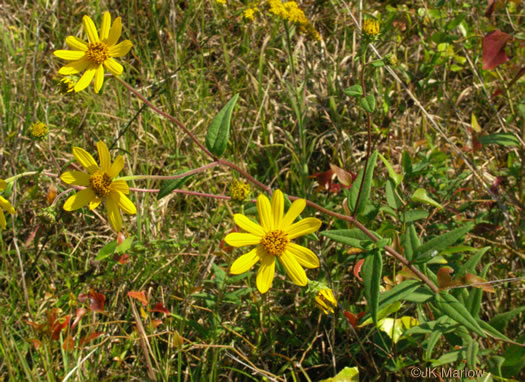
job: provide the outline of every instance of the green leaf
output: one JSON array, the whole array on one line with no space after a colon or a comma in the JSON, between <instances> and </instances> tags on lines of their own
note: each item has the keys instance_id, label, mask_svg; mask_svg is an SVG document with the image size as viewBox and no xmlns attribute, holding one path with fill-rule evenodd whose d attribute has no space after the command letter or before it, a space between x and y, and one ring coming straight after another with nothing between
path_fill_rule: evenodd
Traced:
<instances>
[{"instance_id":1,"label":"green leaf","mask_svg":"<svg viewBox=\"0 0 525 382\"><path fill-rule=\"evenodd\" d=\"M384 318L400 310L402 306L402 304L399 300L395 302L386 306L378 311L377 316L378 323ZM368 318L364 317L360 320L363 322L359 324L358 327L363 327L367 325L369 325L373 323L373 319L369 317L371 315L367 314Z\"/></svg>"},{"instance_id":2,"label":"green leaf","mask_svg":"<svg viewBox=\"0 0 525 382\"><path fill-rule=\"evenodd\" d=\"M326 379L320 381L322 382L359 382L359 371L357 367L346 367L340 371L336 376Z\"/></svg>"},{"instance_id":3,"label":"green leaf","mask_svg":"<svg viewBox=\"0 0 525 382\"><path fill-rule=\"evenodd\" d=\"M359 85L354 85L344 90L344 93L349 96L355 96L353 97L362 96L363 92L362 87Z\"/></svg>"},{"instance_id":4,"label":"green leaf","mask_svg":"<svg viewBox=\"0 0 525 382\"><path fill-rule=\"evenodd\" d=\"M130 249L132 245L134 240L134 236L131 236L127 238L116 248L116 252L120 254L122 254L124 253Z\"/></svg>"},{"instance_id":5,"label":"green leaf","mask_svg":"<svg viewBox=\"0 0 525 382\"><path fill-rule=\"evenodd\" d=\"M457 241L461 239L466 233L473 229L474 225L473 223L469 223L461 227L453 230L449 232L434 238L425 243L416 250L415 254L415 258L422 258L428 256L433 256L437 255L440 251L453 244Z\"/></svg>"},{"instance_id":6,"label":"green leaf","mask_svg":"<svg viewBox=\"0 0 525 382\"><path fill-rule=\"evenodd\" d=\"M404 298L406 301L411 302L418 303L418 304L426 302L430 300L434 297L434 293L426 288L422 287L421 287L411 293Z\"/></svg>"},{"instance_id":7,"label":"green leaf","mask_svg":"<svg viewBox=\"0 0 525 382\"><path fill-rule=\"evenodd\" d=\"M510 133L497 133L490 135L479 137L479 142L484 145L495 144L506 146L519 146L520 144L519 140L514 134Z\"/></svg>"},{"instance_id":8,"label":"green leaf","mask_svg":"<svg viewBox=\"0 0 525 382\"><path fill-rule=\"evenodd\" d=\"M104 246L98 253L95 259L97 261L101 261L105 259L113 254L117 246L117 242L118 241L114 240Z\"/></svg>"},{"instance_id":9,"label":"green leaf","mask_svg":"<svg viewBox=\"0 0 525 382\"><path fill-rule=\"evenodd\" d=\"M217 284L219 290L222 290L224 286L225 281L226 273L223 269L215 264L212 264L212 266L215 276L215 280Z\"/></svg>"},{"instance_id":10,"label":"green leaf","mask_svg":"<svg viewBox=\"0 0 525 382\"><path fill-rule=\"evenodd\" d=\"M412 200L416 202L420 202L426 204L431 205L440 209L444 208L438 203L428 196L426 190L422 188L418 188L411 197Z\"/></svg>"},{"instance_id":11,"label":"green leaf","mask_svg":"<svg viewBox=\"0 0 525 382\"><path fill-rule=\"evenodd\" d=\"M375 324L377 324L378 319L379 297L380 284L382 271L382 259L380 250L374 250L372 254L366 257L361 272L364 284L364 293L368 303L368 309Z\"/></svg>"},{"instance_id":12,"label":"green leaf","mask_svg":"<svg viewBox=\"0 0 525 382\"><path fill-rule=\"evenodd\" d=\"M365 97L361 98L361 105L364 109L366 111L369 113L373 113L375 109L376 105L376 101L374 96L369 94Z\"/></svg>"},{"instance_id":13,"label":"green leaf","mask_svg":"<svg viewBox=\"0 0 525 382\"><path fill-rule=\"evenodd\" d=\"M390 177L394 182L397 188L397 186L401 183L403 179L403 175L396 172L395 171L392 166L389 162L383 155L379 154L378 154L381 159L387 168Z\"/></svg>"},{"instance_id":14,"label":"green leaf","mask_svg":"<svg viewBox=\"0 0 525 382\"><path fill-rule=\"evenodd\" d=\"M441 292L435 295L434 300L436 307L444 314L451 318L471 331L483 337L487 337L480 326L468 310L452 295L447 292Z\"/></svg>"},{"instance_id":15,"label":"green leaf","mask_svg":"<svg viewBox=\"0 0 525 382\"><path fill-rule=\"evenodd\" d=\"M158 194L157 195L157 200L159 200L170 194L173 190L177 189L183 186L187 180L191 177L190 176L186 176L186 177L175 179L167 180L163 182L160 189ZM179 174L174 174L177 175Z\"/></svg>"},{"instance_id":16,"label":"green leaf","mask_svg":"<svg viewBox=\"0 0 525 382\"><path fill-rule=\"evenodd\" d=\"M467 365L469 369L474 370L478 361L477 357L479 349L479 344L475 341L471 341L468 345L466 351L466 357Z\"/></svg>"},{"instance_id":17,"label":"green leaf","mask_svg":"<svg viewBox=\"0 0 525 382\"><path fill-rule=\"evenodd\" d=\"M348 245L352 247L363 249L371 242L371 239L359 229L343 229L339 230L333 230L320 232L320 234L329 238L335 241Z\"/></svg>"},{"instance_id":18,"label":"green leaf","mask_svg":"<svg viewBox=\"0 0 525 382\"><path fill-rule=\"evenodd\" d=\"M359 206L357 206L357 210L356 215L363 211L366 203L369 199L369 197L372 185L373 175L377 160L377 151L374 151L369 158L368 163L366 174L364 181L363 182L363 178L364 168L360 171L358 176L352 185L349 193L348 204L349 209L353 212L356 207L356 203L360 187L362 181L363 185L359 202Z\"/></svg>"},{"instance_id":19,"label":"green leaf","mask_svg":"<svg viewBox=\"0 0 525 382\"><path fill-rule=\"evenodd\" d=\"M388 179L385 186L385 191L387 202L390 207L394 209L398 209L402 205L399 197L395 191L395 187L393 182L391 181L393 180Z\"/></svg>"},{"instance_id":20,"label":"green leaf","mask_svg":"<svg viewBox=\"0 0 525 382\"><path fill-rule=\"evenodd\" d=\"M432 367L437 367L443 365L452 363L463 359L465 351L463 349L461 350L453 351L442 355L440 358L432 362Z\"/></svg>"},{"instance_id":21,"label":"green leaf","mask_svg":"<svg viewBox=\"0 0 525 382\"><path fill-rule=\"evenodd\" d=\"M227 146L229 135L231 118L234 107L240 94L235 94L217 114L211 123L206 137L206 146L210 152L217 156L221 156L224 152Z\"/></svg>"},{"instance_id":22,"label":"green leaf","mask_svg":"<svg viewBox=\"0 0 525 382\"><path fill-rule=\"evenodd\" d=\"M489 322L489 324L499 331L504 330L510 320L517 315L524 311L525 311L525 306L521 306L521 307L514 309L510 311L498 314L492 318Z\"/></svg>"},{"instance_id":23,"label":"green leaf","mask_svg":"<svg viewBox=\"0 0 525 382\"><path fill-rule=\"evenodd\" d=\"M406 223L410 223L418 220L425 219L429 216L429 211L416 209L417 210L411 210L405 211L402 215L401 213L401 218L402 222Z\"/></svg>"},{"instance_id":24,"label":"green leaf","mask_svg":"<svg viewBox=\"0 0 525 382\"><path fill-rule=\"evenodd\" d=\"M435 329L437 330L432 331L427 341L427 345L425 355L426 353L426 358L427 360L432 358L432 352L436 344L437 344L443 333L443 329L440 325Z\"/></svg>"},{"instance_id":25,"label":"green leaf","mask_svg":"<svg viewBox=\"0 0 525 382\"><path fill-rule=\"evenodd\" d=\"M415 252L420 245L420 242L414 225L410 224L407 229L403 237L402 242L405 252L404 254L407 260L411 261L413 257Z\"/></svg>"}]
</instances>

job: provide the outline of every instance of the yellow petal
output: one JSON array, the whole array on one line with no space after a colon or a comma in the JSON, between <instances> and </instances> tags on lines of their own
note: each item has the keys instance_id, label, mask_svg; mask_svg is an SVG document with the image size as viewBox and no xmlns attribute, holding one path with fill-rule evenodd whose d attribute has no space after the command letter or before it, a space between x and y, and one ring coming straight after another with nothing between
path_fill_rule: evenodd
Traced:
<instances>
[{"instance_id":1,"label":"yellow petal","mask_svg":"<svg viewBox=\"0 0 525 382\"><path fill-rule=\"evenodd\" d=\"M274 228L278 228L280 227L280 223L283 218L284 212L284 199L283 194L279 189L274 192L274 193L272 197L272 203L271 201L273 219L274 221Z\"/></svg>"},{"instance_id":2,"label":"yellow petal","mask_svg":"<svg viewBox=\"0 0 525 382\"><path fill-rule=\"evenodd\" d=\"M102 200L102 199L101 199L97 197L89 203L89 209L92 210L96 209L100 204Z\"/></svg>"},{"instance_id":3,"label":"yellow petal","mask_svg":"<svg viewBox=\"0 0 525 382\"><path fill-rule=\"evenodd\" d=\"M85 56L85 52L84 51L74 50L57 50L53 52L53 53L56 57L67 60L72 61L76 61L81 59Z\"/></svg>"},{"instance_id":4,"label":"yellow petal","mask_svg":"<svg viewBox=\"0 0 525 382\"><path fill-rule=\"evenodd\" d=\"M280 261L291 280L296 284L300 286L304 286L307 284L308 280L305 272L296 259L291 253L285 251L279 258Z\"/></svg>"},{"instance_id":5,"label":"yellow petal","mask_svg":"<svg viewBox=\"0 0 525 382\"><path fill-rule=\"evenodd\" d=\"M112 57L121 57L127 54L133 46L132 42L129 40L125 40L120 43L109 48L109 56Z\"/></svg>"},{"instance_id":6,"label":"yellow petal","mask_svg":"<svg viewBox=\"0 0 525 382\"><path fill-rule=\"evenodd\" d=\"M79 147L74 147L73 150L73 155L78 162L87 170L89 174L92 174L98 170L99 170L99 168L93 157L88 152L83 149Z\"/></svg>"},{"instance_id":7,"label":"yellow petal","mask_svg":"<svg viewBox=\"0 0 525 382\"><path fill-rule=\"evenodd\" d=\"M122 220L118 206L117 202L112 198L113 194L114 193L110 193L105 199L105 203L108 215L108 220L111 226L116 232L120 232L122 225Z\"/></svg>"},{"instance_id":8,"label":"yellow petal","mask_svg":"<svg viewBox=\"0 0 525 382\"><path fill-rule=\"evenodd\" d=\"M111 185L111 189L115 191L118 191L124 194L129 194L129 187L125 180L116 180L114 181L113 181Z\"/></svg>"},{"instance_id":9,"label":"yellow petal","mask_svg":"<svg viewBox=\"0 0 525 382\"><path fill-rule=\"evenodd\" d=\"M273 218L271 214L271 206L269 200L264 194L260 194L256 202L259 218L261 225L266 232L273 230Z\"/></svg>"},{"instance_id":10,"label":"yellow petal","mask_svg":"<svg viewBox=\"0 0 525 382\"><path fill-rule=\"evenodd\" d=\"M298 199L294 201L281 222L281 229L286 230L286 228L292 224L295 219L299 216L306 206L306 201L303 199Z\"/></svg>"},{"instance_id":11,"label":"yellow petal","mask_svg":"<svg viewBox=\"0 0 525 382\"><path fill-rule=\"evenodd\" d=\"M79 51L84 51L84 52L88 50L88 46L86 42L74 36L68 36L66 39L66 44L72 49Z\"/></svg>"},{"instance_id":12,"label":"yellow petal","mask_svg":"<svg viewBox=\"0 0 525 382\"><path fill-rule=\"evenodd\" d=\"M109 35L109 32L111 24L111 19L110 12L106 11L103 16L100 34L100 39L103 41L107 40Z\"/></svg>"},{"instance_id":13,"label":"yellow petal","mask_svg":"<svg viewBox=\"0 0 525 382\"><path fill-rule=\"evenodd\" d=\"M256 282L257 288L262 295L268 291L272 284L275 272L275 257L271 255L264 255L261 260L261 265L258 271Z\"/></svg>"},{"instance_id":14,"label":"yellow petal","mask_svg":"<svg viewBox=\"0 0 525 382\"><path fill-rule=\"evenodd\" d=\"M10 203L10 202L1 196L0 197L0 209L4 209L11 214L13 214L15 213L15 209L14 208Z\"/></svg>"},{"instance_id":15,"label":"yellow petal","mask_svg":"<svg viewBox=\"0 0 525 382\"><path fill-rule=\"evenodd\" d=\"M110 168L111 164L111 160L108 148L107 147L103 141L98 141L97 144L97 149L99 157L100 164L100 168L105 172L107 172Z\"/></svg>"},{"instance_id":16,"label":"yellow petal","mask_svg":"<svg viewBox=\"0 0 525 382\"><path fill-rule=\"evenodd\" d=\"M298 237L312 233L318 230L322 224L321 220L312 217L308 217L292 225L287 227L285 231L288 235L288 238L291 240Z\"/></svg>"},{"instance_id":17,"label":"yellow petal","mask_svg":"<svg viewBox=\"0 0 525 382\"><path fill-rule=\"evenodd\" d=\"M316 268L320 266L319 260L315 253L309 249L294 243L288 243L286 250L288 252L293 256L294 256L298 263L302 266L308 268Z\"/></svg>"},{"instance_id":18,"label":"yellow petal","mask_svg":"<svg viewBox=\"0 0 525 382\"><path fill-rule=\"evenodd\" d=\"M254 249L235 260L230 269L230 274L241 274L246 272L252 268L256 264L259 259L259 256L257 250L259 248L254 248Z\"/></svg>"},{"instance_id":19,"label":"yellow petal","mask_svg":"<svg viewBox=\"0 0 525 382\"><path fill-rule=\"evenodd\" d=\"M115 160L111 166L107 172L106 170L107 175L111 178L113 178L117 176L123 168L124 166L124 157L119 155Z\"/></svg>"},{"instance_id":20,"label":"yellow petal","mask_svg":"<svg viewBox=\"0 0 525 382\"><path fill-rule=\"evenodd\" d=\"M136 208L132 201L125 195L124 194L117 191L116 191L111 192L111 193L114 199L117 200L117 197L114 196L115 193L118 194L118 206L126 213L129 214L136 214Z\"/></svg>"},{"instance_id":21,"label":"yellow petal","mask_svg":"<svg viewBox=\"0 0 525 382\"><path fill-rule=\"evenodd\" d=\"M83 23L84 29L88 37L90 43L95 43L100 41L99 38L95 25L91 18L89 16L85 15L83 18Z\"/></svg>"},{"instance_id":22,"label":"yellow petal","mask_svg":"<svg viewBox=\"0 0 525 382\"><path fill-rule=\"evenodd\" d=\"M68 184L70 184L87 187L90 186L90 176L87 174L83 172L79 171L70 171L63 173L60 177L62 181Z\"/></svg>"},{"instance_id":23,"label":"yellow petal","mask_svg":"<svg viewBox=\"0 0 525 382\"><path fill-rule=\"evenodd\" d=\"M0 208L0 227L5 230L6 228L6 221L5 216L2 210Z\"/></svg>"},{"instance_id":24,"label":"yellow petal","mask_svg":"<svg viewBox=\"0 0 525 382\"><path fill-rule=\"evenodd\" d=\"M104 78L104 66L102 65L98 65L95 74L94 89L96 94L97 93L98 94L103 84Z\"/></svg>"},{"instance_id":25,"label":"yellow petal","mask_svg":"<svg viewBox=\"0 0 525 382\"><path fill-rule=\"evenodd\" d=\"M83 71L90 65L90 61L86 58L88 57L83 57L82 59L67 64L61 67L58 73L62 75L70 75L77 74Z\"/></svg>"},{"instance_id":26,"label":"yellow petal","mask_svg":"<svg viewBox=\"0 0 525 382\"><path fill-rule=\"evenodd\" d=\"M247 233L230 233L224 239L227 244L234 247L238 247L250 245L255 245L260 243L262 237Z\"/></svg>"},{"instance_id":27,"label":"yellow petal","mask_svg":"<svg viewBox=\"0 0 525 382\"><path fill-rule=\"evenodd\" d=\"M107 41L107 45L110 47L116 44L119 39L120 39L122 28L121 18L117 17L113 23L109 32L108 40Z\"/></svg>"},{"instance_id":28,"label":"yellow petal","mask_svg":"<svg viewBox=\"0 0 525 382\"><path fill-rule=\"evenodd\" d=\"M263 236L265 235L265 231L264 230L261 226L254 222L244 215L240 214L235 214L234 216L234 220L237 225L242 229L252 234L259 236Z\"/></svg>"},{"instance_id":29,"label":"yellow petal","mask_svg":"<svg viewBox=\"0 0 525 382\"><path fill-rule=\"evenodd\" d=\"M7 184L4 180L0 179L0 191L2 191L6 189L7 185Z\"/></svg>"},{"instance_id":30,"label":"yellow petal","mask_svg":"<svg viewBox=\"0 0 525 382\"><path fill-rule=\"evenodd\" d=\"M72 211L76 210L85 206L97 197L94 192L91 188L87 188L73 195L69 198L67 200L64 204L63 209L67 211Z\"/></svg>"},{"instance_id":31,"label":"yellow petal","mask_svg":"<svg viewBox=\"0 0 525 382\"><path fill-rule=\"evenodd\" d=\"M117 62L113 59L109 58L104 61L104 65L109 72L115 76L119 76L123 71L123 67Z\"/></svg>"},{"instance_id":32,"label":"yellow petal","mask_svg":"<svg viewBox=\"0 0 525 382\"><path fill-rule=\"evenodd\" d=\"M75 92L79 92L83 90L87 87L88 87L92 80L96 72L97 68L98 65L94 64L91 64L87 69L80 79L76 84L74 88Z\"/></svg>"}]
</instances>

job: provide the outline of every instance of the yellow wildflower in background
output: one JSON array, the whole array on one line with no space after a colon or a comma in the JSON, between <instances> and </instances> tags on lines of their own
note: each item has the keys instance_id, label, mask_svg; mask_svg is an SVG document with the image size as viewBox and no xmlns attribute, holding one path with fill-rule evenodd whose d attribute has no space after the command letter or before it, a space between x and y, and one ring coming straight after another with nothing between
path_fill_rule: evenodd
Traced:
<instances>
[{"instance_id":1,"label":"yellow wildflower in background","mask_svg":"<svg viewBox=\"0 0 525 382\"><path fill-rule=\"evenodd\" d=\"M74 88L76 93L86 88L94 78L94 89L97 94L103 85L104 77L104 67L111 73L116 76L120 75L124 71L122 66L111 57L121 57L127 54L132 47L132 43L128 40L117 43L120 38L122 29L121 18L117 17L111 25L111 17L109 12L105 12L103 16L102 23L99 36L94 23L90 17L86 15L83 18L83 26L88 38L88 43L74 36L67 36L66 43L72 50L56 50L53 55L65 60L72 61L60 69L59 73L63 75L70 75L79 73L85 70L84 74L76 84Z\"/></svg>"},{"instance_id":2,"label":"yellow wildflower in background","mask_svg":"<svg viewBox=\"0 0 525 382\"><path fill-rule=\"evenodd\" d=\"M243 11L243 15L244 19L252 21L254 21L255 16L255 12L259 11L258 10L256 6L254 6Z\"/></svg>"},{"instance_id":3,"label":"yellow wildflower in background","mask_svg":"<svg viewBox=\"0 0 525 382\"><path fill-rule=\"evenodd\" d=\"M59 91L61 94L65 94L73 92L76 84L76 81L69 77L64 77L62 78L61 78L58 84L59 86Z\"/></svg>"},{"instance_id":4,"label":"yellow wildflower in background","mask_svg":"<svg viewBox=\"0 0 525 382\"><path fill-rule=\"evenodd\" d=\"M1 196L0 197L0 226L2 229L6 229L6 221L5 216L3 210L5 210L9 213L12 214L16 213L14 207L10 204L11 203ZM6 189L7 185L7 184L4 180L0 179L0 192L4 191Z\"/></svg>"},{"instance_id":5,"label":"yellow wildflower in background","mask_svg":"<svg viewBox=\"0 0 525 382\"><path fill-rule=\"evenodd\" d=\"M216 3L223 5L226 5L226 0L216 0Z\"/></svg>"},{"instance_id":6,"label":"yellow wildflower in background","mask_svg":"<svg viewBox=\"0 0 525 382\"><path fill-rule=\"evenodd\" d=\"M281 1L282 0L268 0L268 5L269 3L270 7L269 11L275 15L284 19L286 19L288 15L286 10L284 6Z\"/></svg>"},{"instance_id":7,"label":"yellow wildflower in background","mask_svg":"<svg viewBox=\"0 0 525 382\"><path fill-rule=\"evenodd\" d=\"M303 11L300 9L295 1L292 1L284 3L284 7L286 11L287 16L286 19L293 23L301 25L307 25L309 22Z\"/></svg>"},{"instance_id":8,"label":"yellow wildflower in background","mask_svg":"<svg viewBox=\"0 0 525 382\"><path fill-rule=\"evenodd\" d=\"M46 137L48 133L49 130L47 125L40 121L37 122L32 124L30 129L32 137L38 139L42 139Z\"/></svg>"},{"instance_id":9,"label":"yellow wildflower in background","mask_svg":"<svg viewBox=\"0 0 525 382\"><path fill-rule=\"evenodd\" d=\"M85 189L70 197L65 203L63 207L65 211L73 211L83 207L89 204L89 208L93 210L104 200L108 216L109 223L115 231L119 232L122 227L121 209L128 214L136 214L136 207L126 195L129 194L129 188L127 184L124 180L113 180L120 172L124 166L124 157L118 156L112 164L107 146L101 140L97 144L100 163L100 168L92 156L80 147L73 147L73 154L75 158L87 171L87 173L79 171L71 171L63 173L61 178L65 183L80 186L87 187Z\"/></svg>"},{"instance_id":10,"label":"yellow wildflower in background","mask_svg":"<svg viewBox=\"0 0 525 382\"><path fill-rule=\"evenodd\" d=\"M234 179L234 180L231 186L230 192L231 198L238 201L242 201L244 200L249 196L250 192L250 187L248 183Z\"/></svg>"},{"instance_id":11,"label":"yellow wildflower in background","mask_svg":"<svg viewBox=\"0 0 525 382\"><path fill-rule=\"evenodd\" d=\"M287 274L296 285L305 286L308 282L305 271L302 267L309 268L319 268L319 260L313 251L290 241L296 238L314 232L321 226L321 222L318 218L308 217L294 224L293 222L305 208L306 202L303 198L295 201L284 216L284 199L283 194L280 190L276 190L273 195L271 203L265 195L261 194L256 201L260 225L241 214L234 214L234 220L237 225L249 233L230 233L224 239L227 244L234 247L239 247L251 245L257 245L254 249L238 258L232 265L230 270L230 274L240 274L246 272L260 260L261 264L256 279L256 284L260 293L266 293L271 286L275 272L275 262L277 257L285 269Z\"/></svg>"},{"instance_id":12,"label":"yellow wildflower in background","mask_svg":"<svg viewBox=\"0 0 525 382\"><path fill-rule=\"evenodd\" d=\"M270 7L269 12L281 18L299 26L299 31L304 34L309 38L315 40L320 40L320 34L306 16L303 10L301 10L296 1L290 1L283 4L280 0L267 0Z\"/></svg>"},{"instance_id":13,"label":"yellow wildflower in background","mask_svg":"<svg viewBox=\"0 0 525 382\"><path fill-rule=\"evenodd\" d=\"M337 301L334 296L332 290L328 288L321 288L315 298L315 302L319 309L321 309L325 314L334 313L334 308L337 307Z\"/></svg>"},{"instance_id":14,"label":"yellow wildflower in background","mask_svg":"<svg viewBox=\"0 0 525 382\"><path fill-rule=\"evenodd\" d=\"M364 20L362 27L362 32L371 37L374 37L378 35L380 30L380 25L378 20L371 18L369 18Z\"/></svg>"}]
</instances>

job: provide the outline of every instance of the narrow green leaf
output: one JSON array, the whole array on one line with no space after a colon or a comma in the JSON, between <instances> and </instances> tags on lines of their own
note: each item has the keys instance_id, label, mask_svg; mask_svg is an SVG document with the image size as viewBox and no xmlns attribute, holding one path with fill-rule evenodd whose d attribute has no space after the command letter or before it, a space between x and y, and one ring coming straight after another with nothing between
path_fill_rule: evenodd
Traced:
<instances>
[{"instance_id":1,"label":"narrow green leaf","mask_svg":"<svg viewBox=\"0 0 525 382\"><path fill-rule=\"evenodd\" d=\"M323 382L359 382L360 378L359 377L359 369L356 367L344 367L336 376L326 379L320 381Z\"/></svg>"},{"instance_id":2,"label":"narrow green leaf","mask_svg":"<svg viewBox=\"0 0 525 382\"><path fill-rule=\"evenodd\" d=\"M486 335L480 326L468 310L452 295L447 292L442 292L435 295L434 300L436 307L444 314L451 318L455 321L481 336L486 338Z\"/></svg>"},{"instance_id":3,"label":"narrow green leaf","mask_svg":"<svg viewBox=\"0 0 525 382\"><path fill-rule=\"evenodd\" d=\"M361 105L364 109L366 111L369 113L373 113L375 109L376 105L376 101L374 96L369 94L365 97L361 98Z\"/></svg>"},{"instance_id":4,"label":"narrow green leaf","mask_svg":"<svg viewBox=\"0 0 525 382\"><path fill-rule=\"evenodd\" d=\"M465 351L463 349L461 350L454 351L444 354L436 360L431 363L432 367L437 367L443 365L449 364L464 359L464 355Z\"/></svg>"},{"instance_id":5,"label":"narrow green leaf","mask_svg":"<svg viewBox=\"0 0 525 382\"><path fill-rule=\"evenodd\" d=\"M477 355L478 355L479 347L478 343L475 341L471 341L468 345L466 351L466 357L467 365L471 370L475 370L476 366L478 362Z\"/></svg>"},{"instance_id":6,"label":"narrow green leaf","mask_svg":"<svg viewBox=\"0 0 525 382\"><path fill-rule=\"evenodd\" d=\"M364 168L360 171L358 176L354 182L349 192L350 196L348 200L348 206L352 212L356 207L356 203L360 187L362 181L363 185L359 202L359 206L357 206L357 215L364 210L365 205L369 199L371 189L372 185L373 175L377 160L377 151L374 151L369 158L368 163L366 174L364 181L363 182L363 178Z\"/></svg>"},{"instance_id":7,"label":"narrow green leaf","mask_svg":"<svg viewBox=\"0 0 525 382\"><path fill-rule=\"evenodd\" d=\"M210 124L206 138L206 145L209 151L218 156L222 155L226 149L229 136L231 119L233 109L238 99L239 94L235 94L217 114Z\"/></svg>"},{"instance_id":8,"label":"narrow green leaf","mask_svg":"<svg viewBox=\"0 0 525 382\"><path fill-rule=\"evenodd\" d=\"M362 96L363 92L362 87L359 85L354 85L344 90L344 93L349 96L355 96L353 97Z\"/></svg>"},{"instance_id":9,"label":"narrow green leaf","mask_svg":"<svg viewBox=\"0 0 525 382\"><path fill-rule=\"evenodd\" d=\"M183 186L187 180L191 176L186 176L186 177L164 181L161 186L161 187L157 196L157 200L159 200L170 194L173 190L177 189Z\"/></svg>"},{"instance_id":10,"label":"narrow green leaf","mask_svg":"<svg viewBox=\"0 0 525 382\"><path fill-rule=\"evenodd\" d=\"M117 246L117 242L118 241L114 240L104 246L98 253L95 259L97 261L101 261L105 259L113 254Z\"/></svg>"},{"instance_id":11,"label":"narrow green leaf","mask_svg":"<svg viewBox=\"0 0 525 382\"><path fill-rule=\"evenodd\" d=\"M127 238L116 248L116 252L120 254L122 254L124 253L130 249L132 245L134 240L134 236L131 236Z\"/></svg>"},{"instance_id":12,"label":"narrow green leaf","mask_svg":"<svg viewBox=\"0 0 525 382\"><path fill-rule=\"evenodd\" d=\"M395 171L392 166L389 162L383 155L379 154L378 154L381 159L385 165L388 171L390 177L394 182L397 188L397 186L401 183L403 179L403 175L396 172Z\"/></svg>"},{"instance_id":13,"label":"narrow green leaf","mask_svg":"<svg viewBox=\"0 0 525 382\"><path fill-rule=\"evenodd\" d=\"M483 330L494 337L506 340L511 340L503 334L487 322L477 318L476 321Z\"/></svg>"},{"instance_id":14,"label":"narrow green leaf","mask_svg":"<svg viewBox=\"0 0 525 382\"><path fill-rule=\"evenodd\" d=\"M410 224L407 229L403 237L402 243L405 251L404 254L408 261L412 261L415 251L420 247L420 242L414 225Z\"/></svg>"},{"instance_id":15,"label":"narrow green leaf","mask_svg":"<svg viewBox=\"0 0 525 382\"><path fill-rule=\"evenodd\" d=\"M376 326L378 320L379 296L380 284L382 272L382 259L380 250L374 250L371 255L367 256L363 265L361 272L364 284L364 293L368 303L368 309Z\"/></svg>"},{"instance_id":16,"label":"narrow green leaf","mask_svg":"<svg viewBox=\"0 0 525 382\"><path fill-rule=\"evenodd\" d=\"M401 218L402 222L406 223L410 223L418 220L425 219L429 216L429 211L416 209L417 210L411 210L405 211L402 215L401 213Z\"/></svg>"},{"instance_id":17,"label":"narrow green leaf","mask_svg":"<svg viewBox=\"0 0 525 382\"><path fill-rule=\"evenodd\" d=\"M395 187L393 182L391 181L393 180L388 179L385 185L385 189L386 199L389 207L390 207L396 210L402 206L401 201L399 197L395 191Z\"/></svg>"},{"instance_id":18,"label":"narrow green leaf","mask_svg":"<svg viewBox=\"0 0 525 382\"><path fill-rule=\"evenodd\" d=\"M426 302L430 300L434 297L434 293L426 288L422 287L421 287L411 293L404 298L406 301L420 304Z\"/></svg>"},{"instance_id":19,"label":"narrow green leaf","mask_svg":"<svg viewBox=\"0 0 525 382\"><path fill-rule=\"evenodd\" d=\"M514 134L510 133L497 133L490 135L479 137L479 142L484 145L497 144L503 146L520 146L520 141Z\"/></svg>"},{"instance_id":20,"label":"narrow green leaf","mask_svg":"<svg viewBox=\"0 0 525 382\"><path fill-rule=\"evenodd\" d=\"M441 326L440 326L435 329L437 330L432 331L427 341L427 345L425 354L426 356L427 361L428 360L432 359L432 352L436 344L437 344L443 333L442 328Z\"/></svg>"},{"instance_id":21,"label":"narrow green leaf","mask_svg":"<svg viewBox=\"0 0 525 382\"><path fill-rule=\"evenodd\" d=\"M320 234L329 238L335 241L348 245L352 247L364 249L368 243L370 243L371 239L359 229L343 229L341 230L332 230L320 232Z\"/></svg>"},{"instance_id":22,"label":"narrow green leaf","mask_svg":"<svg viewBox=\"0 0 525 382\"><path fill-rule=\"evenodd\" d=\"M521 307L514 309L510 311L498 314L492 318L489 322L489 324L499 331L504 330L510 320L517 315L524 311L525 311L525 306L521 306Z\"/></svg>"},{"instance_id":23,"label":"narrow green leaf","mask_svg":"<svg viewBox=\"0 0 525 382\"><path fill-rule=\"evenodd\" d=\"M437 255L440 251L453 244L460 239L475 226L473 223L469 223L461 227L453 230L449 232L434 238L420 246L417 250L415 254L415 258L422 258L428 256L433 256Z\"/></svg>"},{"instance_id":24,"label":"narrow green leaf","mask_svg":"<svg viewBox=\"0 0 525 382\"><path fill-rule=\"evenodd\" d=\"M426 190L422 188L418 188L413 194L411 197L411 200L434 206L435 207L440 209L444 208L438 203L428 196Z\"/></svg>"}]
</instances>

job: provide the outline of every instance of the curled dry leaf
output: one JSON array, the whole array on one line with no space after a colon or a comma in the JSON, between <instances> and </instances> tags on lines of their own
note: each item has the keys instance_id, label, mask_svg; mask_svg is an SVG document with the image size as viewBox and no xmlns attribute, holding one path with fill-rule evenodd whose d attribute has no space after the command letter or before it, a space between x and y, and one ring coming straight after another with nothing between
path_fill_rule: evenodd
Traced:
<instances>
[{"instance_id":1,"label":"curled dry leaf","mask_svg":"<svg viewBox=\"0 0 525 382\"><path fill-rule=\"evenodd\" d=\"M498 30L494 30L486 35L483 39L483 57L483 69L493 69L499 65L504 63L510 60L505 51L505 47L508 41L514 38L506 33L502 32Z\"/></svg>"}]
</instances>

